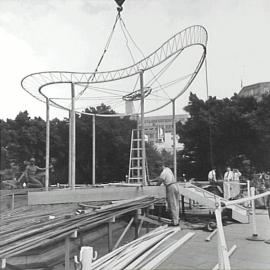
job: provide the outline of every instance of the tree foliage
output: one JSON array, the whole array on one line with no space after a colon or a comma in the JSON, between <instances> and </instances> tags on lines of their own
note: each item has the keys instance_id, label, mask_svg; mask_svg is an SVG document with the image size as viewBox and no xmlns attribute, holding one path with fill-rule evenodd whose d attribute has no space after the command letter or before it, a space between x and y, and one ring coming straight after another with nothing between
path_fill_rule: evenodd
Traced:
<instances>
[{"instance_id":1,"label":"tree foliage","mask_svg":"<svg viewBox=\"0 0 270 270\"><path fill-rule=\"evenodd\" d=\"M136 128L136 121L132 120L128 117L100 117L96 116L96 179L97 183L117 181L123 181L128 173L130 144L132 129ZM46 125L45 121L40 118L31 119L26 111L19 113L15 119L0 120L1 136L1 169L7 168L10 161L15 161L20 167L21 171L25 168L24 161L29 160L31 157L35 157L38 165L45 168L45 157ZM92 137L93 135L92 116L82 114L76 116L76 183L92 183ZM50 156L56 160L53 177L51 177L52 183L67 183L68 176L69 138L69 119L60 120L56 118L50 121ZM159 172L155 160L161 160L161 155L155 151L152 145L147 145L148 162L150 174L156 176ZM110 114L116 114L109 106L102 104L95 108L90 107L84 111L87 113Z\"/></svg>"},{"instance_id":2,"label":"tree foliage","mask_svg":"<svg viewBox=\"0 0 270 270\"><path fill-rule=\"evenodd\" d=\"M224 172L225 167L229 165L235 167L242 169L247 176L251 169L264 170L269 170L270 166L270 138L269 134L270 128L270 113L268 109L270 104L270 96L263 97L262 101L257 101L252 97L241 97L235 94L232 98L218 99L215 97L211 97L206 101L199 99L196 95L191 93L188 105L184 108L191 116L185 124L177 123L177 131L180 137L180 142L184 143L185 147L179 154L179 166L181 169L181 173L186 173L191 177L206 179L208 170L213 166L217 167L219 173ZM244 165L249 163L249 167Z\"/></svg>"}]
</instances>

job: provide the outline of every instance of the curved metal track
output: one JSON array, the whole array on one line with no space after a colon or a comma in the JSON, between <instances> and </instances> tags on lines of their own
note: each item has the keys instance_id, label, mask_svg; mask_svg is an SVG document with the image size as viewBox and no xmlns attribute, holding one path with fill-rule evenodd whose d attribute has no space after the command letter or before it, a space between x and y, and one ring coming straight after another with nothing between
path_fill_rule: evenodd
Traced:
<instances>
[{"instance_id":1,"label":"curved metal track","mask_svg":"<svg viewBox=\"0 0 270 270\"><path fill-rule=\"evenodd\" d=\"M206 29L202 26L198 25L194 25L183 30L175 35L165 42L155 51L140 61L135 64L125 68L110 71L100 72L83 72L51 71L34 73L27 76L22 79L21 84L22 88L37 99L44 102L47 97L42 91L44 87L49 85L63 83L83 85L87 85L106 82L114 81L130 77L139 74L140 70L147 71L161 64L178 53L179 54L185 49L192 46L197 45L201 46L203 48L203 52L199 62L194 72L186 85L174 99L175 99L185 92L196 76L200 69L204 61L206 54L206 48L208 37ZM50 101L53 106L67 110L69 109L59 104L54 101ZM150 111L155 111L168 105L171 101L168 101L167 103L158 108Z\"/></svg>"}]
</instances>

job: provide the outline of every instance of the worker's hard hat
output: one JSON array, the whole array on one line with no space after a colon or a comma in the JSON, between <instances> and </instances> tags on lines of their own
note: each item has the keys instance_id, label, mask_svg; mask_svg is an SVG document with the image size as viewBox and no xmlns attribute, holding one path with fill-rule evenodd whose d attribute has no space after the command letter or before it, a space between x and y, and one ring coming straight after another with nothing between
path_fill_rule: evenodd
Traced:
<instances>
[{"instance_id":1,"label":"worker's hard hat","mask_svg":"<svg viewBox=\"0 0 270 270\"><path fill-rule=\"evenodd\" d=\"M31 162L35 162L36 161L35 158L31 158L30 161Z\"/></svg>"}]
</instances>

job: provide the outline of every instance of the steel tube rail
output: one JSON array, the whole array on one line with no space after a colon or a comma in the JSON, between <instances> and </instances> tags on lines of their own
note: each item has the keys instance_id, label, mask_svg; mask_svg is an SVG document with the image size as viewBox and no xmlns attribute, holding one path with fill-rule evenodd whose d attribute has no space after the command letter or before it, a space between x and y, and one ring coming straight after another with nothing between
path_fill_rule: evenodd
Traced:
<instances>
[{"instance_id":1,"label":"steel tube rail","mask_svg":"<svg viewBox=\"0 0 270 270\"><path fill-rule=\"evenodd\" d=\"M50 153L50 122L49 115L50 109L49 98L47 98L46 101L46 163L45 168L46 166L45 175L45 190L48 191L49 187L49 169L50 163L49 165Z\"/></svg>"},{"instance_id":2,"label":"steel tube rail","mask_svg":"<svg viewBox=\"0 0 270 270\"><path fill-rule=\"evenodd\" d=\"M71 169L71 188L74 189L75 189L76 179L75 180L76 174L76 132L76 121L75 102L75 93L74 84L71 84L71 126L71 142L70 140L71 146Z\"/></svg>"},{"instance_id":3,"label":"steel tube rail","mask_svg":"<svg viewBox=\"0 0 270 270\"><path fill-rule=\"evenodd\" d=\"M264 192L264 193L249 197L245 198L237 199L239 200L234 200L226 202L221 202L221 204L223 207L226 206L237 204L243 203L249 201L253 200L267 196L269 196L270 195L270 191L266 191L268 192Z\"/></svg>"},{"instance_id":4,"label":"steel tube rail","mask_svg":"<svg viewBox=\"0 0 270 270\"><path fill-rule=\"evenodd\" d=\"M144 115L144 91L143 72L144 72L143 69L140 73L140 79L141 97L141 134L142 152L142 184L145 185L146 185L147 181L146 180L146 160L145 141L145 134Z\"/></svg>"},{"instance_id":5,"label":"steel tube rail","mask_svg":"<svg viewBox=\"0 0 270 270\"><path fill-rule=\"evenodd\" d=\"M177 161L176 144L176 127L175 110L175 100L176 99L172 100L172 109L173 115L172 113L173 117L172 116L173 124L173 159L174 175L177 182Z\"/></svg>"},{"instance_id":6,"label":"steel tube rail","mask_svg":"<svg viewBox=\"0 0 270 270\"><path fill-rule=\"evenodd\" d=\"M96 119L95 115L92 115L92 185L95 185L96 181Z\"/></svg>"}]
</instances>

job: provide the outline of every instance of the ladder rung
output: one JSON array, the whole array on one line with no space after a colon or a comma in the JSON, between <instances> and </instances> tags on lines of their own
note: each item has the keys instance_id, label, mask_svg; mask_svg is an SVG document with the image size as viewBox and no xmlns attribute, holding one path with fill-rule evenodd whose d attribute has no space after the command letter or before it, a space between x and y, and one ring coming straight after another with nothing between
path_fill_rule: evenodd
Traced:
<instances>
[{"instance_id":1,"label":"ladder rung","mask_svg":"<svg viewBox=\"0 0 270 270\"><path fill-rule=\"evenodd\" d=\"M133 151L134 150L142 150L142 148L132 148L131 150Z\"/></svg>"},{"instance_id":2,"label":"ladder rung","mask_svg":"<svg viewBox=\"0 0 270 270\"><path fill-rule=\"evenodd\" d=\"M129 169L142 169L142 167L132 167Z\"/></svg>"},{"instance_id":3,"label":"ladder rung","mask_svg":"<svg viewBox=\"0 0 270 270\"><path fill-rule=\"evenodd\" d=\"M142 157L132 157L131 160L142 160Z\"/></svg>"}]
</instances>

